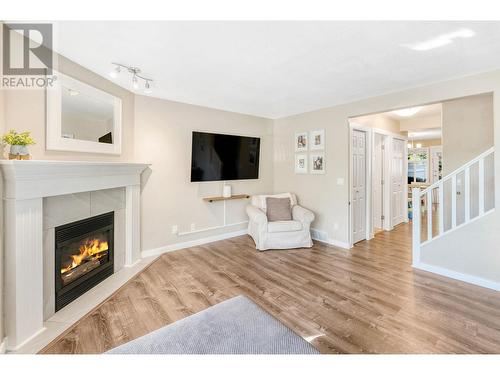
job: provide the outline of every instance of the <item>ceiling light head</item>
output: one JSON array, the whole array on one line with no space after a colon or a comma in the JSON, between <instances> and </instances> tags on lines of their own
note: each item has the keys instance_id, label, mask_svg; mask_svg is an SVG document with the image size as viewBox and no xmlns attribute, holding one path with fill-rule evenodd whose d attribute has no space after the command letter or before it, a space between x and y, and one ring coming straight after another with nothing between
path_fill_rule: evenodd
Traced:
<instances>
[{"instance_id":1,"label":"ceiling light head","mask_svg":"<svg viewBox=\"0 0 500 375\"><path fill-rule=\"evenodd\" d=\"M141 69L137 67L127 67L128 72L136 76L140 74L141 73Z\"/></svg>"},{"instance_id":2,"label":"ceiling light head","mask_svg":"<svg viewBox=\"0 0 500 375\"><path fill-rule=\"evenodd\" d=\"M138 90L140 86L138 81L141 80L141 85L144 80L145 85L145 89L146 93L152 93L151 86L151 82L154 81L150 78L145 77L141 75L141 69L137 67L124 65L125 64L115 63L111 63L115 66L112 72L109 73L112 78L116 78L120 72L122 68L127 72L132 75L132 86L134 90Z\"/></svg>"},{"instance_id":3,"label":"ceiling light head","mask_svg":"<svg viewBox=\"0 0 500 375\"><path fill-rule=\"evenodd\" d=\"M393 111L391 112L401 117L410 117L414 115L419 112L422 108L423 107L410 107L412 108L407 108Z\"/></svg>"}]
</instances>

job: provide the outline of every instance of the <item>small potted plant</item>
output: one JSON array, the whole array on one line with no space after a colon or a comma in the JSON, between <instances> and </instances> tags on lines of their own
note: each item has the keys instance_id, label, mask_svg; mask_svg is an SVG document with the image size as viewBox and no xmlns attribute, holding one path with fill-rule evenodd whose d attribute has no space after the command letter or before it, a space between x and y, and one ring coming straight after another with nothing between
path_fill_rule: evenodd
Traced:
<instances>
[{"instance_id":1,"label":"small potted plant","mask_svg":"<svg viewBox=\"0 0 500 375\"><path fill-rule=\"evenodd\" d=\"M30 157L29 151L27 146L36 144L34 140L30 135L29 131L18 133L14 130L10 130L10 131L2 136L2 141L4 145L10 145L9 155L9 159L27 160L31 158Z\"/></svg>"}]
</instances>

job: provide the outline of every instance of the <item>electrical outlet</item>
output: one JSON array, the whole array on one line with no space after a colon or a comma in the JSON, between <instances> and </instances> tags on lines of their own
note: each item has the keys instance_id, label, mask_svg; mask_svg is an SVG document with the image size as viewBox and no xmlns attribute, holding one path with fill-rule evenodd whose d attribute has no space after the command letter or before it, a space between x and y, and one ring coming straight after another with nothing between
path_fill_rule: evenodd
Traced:
<instances>
[{"instance_id":1,"label":"electrical outlet","mask_svg":"<svg viewBox=\"0 0 500 375\"><path fill-rule=\"evenodd\" d=\"M339 228L339 226L337 222L335 222L333 228L334 226L334 230L338 230Z\"/></svg>"},{"instance_id":2,"label":"electrical outlet","mask_svg":"<svg viewBox=\"0 0 500 375\"><path fill-rule=\"evenodd\" d=\"M177 225L173 225L172 228L172 234L177 234L178 232L178 227Z\"/></svg>"},{"instance_id":3,"label":"electrical outlet","mask_svg":"<svg viewBox=\"0 0 500 375\"><path fill-rule=\"evenodd\" d=\"M191 223L191 231L195 231L196 229L196 224L195 223Z\"/></svg>"}]
</instances>

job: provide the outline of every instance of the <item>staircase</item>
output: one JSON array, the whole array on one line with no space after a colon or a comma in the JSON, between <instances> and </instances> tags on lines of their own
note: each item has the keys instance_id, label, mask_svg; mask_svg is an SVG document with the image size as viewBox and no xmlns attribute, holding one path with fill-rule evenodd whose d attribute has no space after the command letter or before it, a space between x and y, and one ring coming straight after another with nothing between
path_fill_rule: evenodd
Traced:
<instances>
[{"instance_id":1,"label":"staircase","mask_svg":"<svg viewBox=\"0 0 500 375\"><path fill-rule=\"evenodd\" d=\"M437 239L461 228L478 219L494 211L494 193L493 168L494 147L484 152L424 190L417 188L412 189L413 227L413 266L417 268L420 263L420 252L422 247Z\"/></svg>"}]
</instances>

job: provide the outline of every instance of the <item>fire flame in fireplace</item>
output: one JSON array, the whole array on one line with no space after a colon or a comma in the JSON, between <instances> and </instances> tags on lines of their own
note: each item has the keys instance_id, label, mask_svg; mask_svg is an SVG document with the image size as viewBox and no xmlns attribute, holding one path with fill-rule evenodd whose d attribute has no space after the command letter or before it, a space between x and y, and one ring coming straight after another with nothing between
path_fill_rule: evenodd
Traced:
<instances>
[{"instance_id":1,"label":"fire flame in fireplace","mask_svg":"<svg viewBox=\"0 0 500 375\"><path fill-rule=\"evenodd\" d=\"M108 242L97 239L89 239L82 244L79 249L80 254L72 255L72 263L68 266L64 268L61 268L61 275L77 267L81 264L87 260L93 259L96 260L100 258L106 254L104 254L108 249Z\"/></svg>"}]
</instances>

